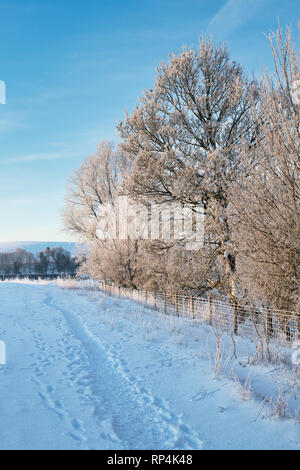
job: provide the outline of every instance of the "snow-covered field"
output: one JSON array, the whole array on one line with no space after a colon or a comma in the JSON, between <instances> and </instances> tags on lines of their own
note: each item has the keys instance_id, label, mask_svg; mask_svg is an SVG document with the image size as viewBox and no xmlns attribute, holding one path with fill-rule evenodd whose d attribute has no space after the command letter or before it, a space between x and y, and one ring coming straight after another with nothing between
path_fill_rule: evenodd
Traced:
<instances>
[{"instance_id":1,"label":"snow-covered field","mask_svg":"<svg viewBox=\"0 0 300 470\"><path fill-rule=\"evenodd\" d=\"M300 449L300 423L295 417L281 419L270 414L280 414L286 406L285 415L294 414L300 402L292 378L284 373L280 365L265 366L251 364L252 345L244 339L237 343L238 360L232 356L232 340L223 334L221 345L216 356L216 334L211 328L191 320L162 315L126 299L116 299L95 291L63 290L56 283L4 282L0 284L0 339L7 344L7 365L0 365L0 449ZM282 390L292 390L288 400Z\"/></svg>"}]
</instances>

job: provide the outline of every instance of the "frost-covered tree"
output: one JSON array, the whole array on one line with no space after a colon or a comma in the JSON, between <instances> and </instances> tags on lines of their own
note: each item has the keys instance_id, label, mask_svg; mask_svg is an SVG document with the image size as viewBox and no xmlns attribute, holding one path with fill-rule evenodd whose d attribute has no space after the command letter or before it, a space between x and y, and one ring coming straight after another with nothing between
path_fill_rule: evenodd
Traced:
<instances>
[{"instance_id":1,"label":"frost-covered tree","mask_svg":"<svg viewBox=\"0 0 300 470\"><path fill-rule=\"evenodd\" d=\"M239 260L237 274L242 290L254 299L261 299L278 308L289 309L299 307L300 264L300 98L299 50L293 42L290 29L287 29L285 35L280 28L276 33L271 33L270 38L274 61L274 74L265 73L260 88L260 113L255 116L259 125L260 133L257 145L249 152L248 148L244 149L242 161L244 168L243 176L234 187L231 196L234 207L234 216L231 220L237 249L239 253Z\"/></svg>"},{"instance_id":2,"label":"frost-covered tree","mask_svg":"<svg viewBox=\"0 0 300 470\"><path fill-rule=\"evenodd\" d=\"M65 208L63 214L65 228L83 241L97 242L97 226L99 222L100 209L104 204L108 203L112 204L118 192L122 170L122 157L121 153L115 150L112 142L101 142L95 154L85 159L78 169L74 171L70 178L70 182L65 199Z\"/></svg>"},{"instance_id":3,"label":"frost-covered tree","mask_svg":"<svg viewBox=\"0 0 300 470\"><path fill-rule=\"evenodd\" d=\"M136 280L139 269L137 261L139 253L139 241L128 238L123 240L110 233L110 227L108 226L107 234L103 237L99 235L99 224L102 219L104 206L109 212L112 220L116 216L116 200L121 191L122 176L124 172L124 159L122 153L114 148L113 143L101 142L95 154L87 158L71 177L66 199L64 214L64 220L65 228L74 234L83 242L88 244L88 251L86 259L81 268L81 273L87 273L96 278L111 279L121 285L133 287L137 287Z\"/></svg>"},{"instance_id":4,"label":"frost-covered tree","mask_svg":"<svg viewBox=\"0 0 300 470\"><path fill-rule=\"evenodd\" d=\"M197 206L204 206L206 217L205 242L204 247L198 254L194 253L190 260L197 265L186 264L185 269L192 271L190 278L187 272L180 275L183 285L197 289L203 292L216 286L226 288L233 297L232 279L235 267L235 255L231 245L231 237L227 211L229 188L239 172L240 160L239 146L243 140L251 147L255 141L255 125L251 111L257 100L257 87L255 81L247 78L240 65L230 60L225 45L215 46L212 41L203 37L200 41L199 49L183 49L179 55L170 54L169 63L163 63L157 71L157 78L153 89L146 91L133 113L117 126L122 138L121 148L132 163L132 168L126 180L126 187L131 196L146 203L153 202L159 203L172 202Z\"/></svg>"}]
</instances>

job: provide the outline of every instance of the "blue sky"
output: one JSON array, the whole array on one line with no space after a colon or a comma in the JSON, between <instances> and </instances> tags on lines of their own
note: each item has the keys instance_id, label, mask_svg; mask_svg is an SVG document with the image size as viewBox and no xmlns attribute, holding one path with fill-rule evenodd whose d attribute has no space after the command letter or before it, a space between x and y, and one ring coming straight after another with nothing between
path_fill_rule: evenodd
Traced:
<instances>
[{"instance_id":1,"label":"blue sky","mask_svg":"<svg viewBox=\"0 0 300 470\"><path fill-rule=\"evenodd\" d=\"M122 0L46 0L40 1L20 0L0 1L0 80L5 81L7 89L6 104L0 107L0 241L31 240L68 240L67 236L61 230L61 210L68 177L84 157L93 153L99 140L117 140L116 124L123 119L125 110L131 111L144 90L154 83L156 66L168 57L168 52L178 52L182 44L195 46L202 31L214 35L216 40L226 41L232 58L244 65L247 71L259 74L262 64L271 65L271 54L264 34L276 28L278 16L282 25L289 24L297 31L297 20L300 16L300 2L296 0L210 0Z\"/></svg>"}]
</instances>

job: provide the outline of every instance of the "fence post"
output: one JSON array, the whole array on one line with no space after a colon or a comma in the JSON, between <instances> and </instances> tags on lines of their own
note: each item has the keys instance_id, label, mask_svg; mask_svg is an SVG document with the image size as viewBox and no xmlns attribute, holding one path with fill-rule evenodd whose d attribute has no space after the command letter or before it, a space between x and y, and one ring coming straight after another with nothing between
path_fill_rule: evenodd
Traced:
<instances>
[{"instance_id":1,"label":"fence post","mask_svg":"<svg viewBox=\"0 0 300 470\"><path fill-rule=\"evenodd\" d=\"M267 307L265 310L265 323L266 337L267 341L269 340L272 335L273 337L273 324L272 315L269 308Z\"/></svg>"},{"instance_id":2,"label":"fence post","mask_svg":"<svg viewBox=\"0 0 300 470\"><path fill-rule=\"evenodd\" d=\"M209 296L208 299L208 303L209 319L209 324L212 325L213 323L212 305L211 302L211 296Z\"/></svg>"},{"instance_id":3,"label":"fence post","mask_svg":"<svg viewBox=\"0 0 300 470\"><path fill-rule=\"evenodd\" d=\"M164 312L166 315L167 311L167 297L165 292L164 294Z\"/></svg>"},{"instance_id":4,"label":"fence post","mask_svg":"<svg viewBox=\"0 0 300 470\"><path fill-rule=\"evenodd\" d=\"M266 346L266 355L267 353L268 360L270 360L270 356L269 343L270 338L272 329L272 316L271 316L269 308L266 308L265 311L265 328Z\"/></svg>"},{"instance_id":5,"label":"fence post","mask_svg":"<svg viewBox=\"0 0 300 470\"><path fill-rule=\"evenodd\" d=\"M194 297L190 296L190 314L192 319L196 318L194 316L194 305L193 298Z\"/></svg>"},{"instance_id":6,"label":"fence post","mask_svg":"<svg viewBox=\"0 0 300 470\"><path fill-rule=\"evenodd\" d=\"M175 292L174 297L174 303L176 316L178 316L178 302L177 295Z\"/></svg>"},{"instance_id":7,"label":"fence post","mask_svg":"<svg viewBox=\"0 0 300 470\"><path fill-rule=\"evenodd\" d=\"M238 335L238 316L237 305L237 301L234 299L232 299L233 311L233 330L235 335Z\"/></svg>"}]
</instances>

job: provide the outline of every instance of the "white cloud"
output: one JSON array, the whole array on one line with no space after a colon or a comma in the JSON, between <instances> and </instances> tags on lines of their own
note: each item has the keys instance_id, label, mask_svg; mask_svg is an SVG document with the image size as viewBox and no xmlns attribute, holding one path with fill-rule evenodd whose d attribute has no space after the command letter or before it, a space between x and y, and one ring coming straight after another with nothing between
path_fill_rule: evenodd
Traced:
<instances>
[{"instance_id":1,"label":"white cloud","mask_svg":"<svg viewBox=\"0 0 300 470\"><path fill-rule=\"evenodd\" d=\"M27 154L13 157L9 158L6 158L6 163L18 163L18 162L22 163L39 161L52 160L70 158L74 155L63 153L34 153L32 154Z\"/></svg>"},{"instance_id":2,"label":"white cloud","mask_svg":"<svg viewBox=\"0 0 300 470\"><path fill-rule=\"evenodd\" d=\"M252 2L248 0L227 0L223 6L210 21L207 27L207 33L212 34L223 39L230 35L233 31L241 27L258 14L259 10L261 10L269 0L256 0Z\"/></svg>"},{"instance_id":3,"label":"white cloud","mask_svg":"<svg viewBox=\"0 0 300 470\"><path fill-rule=\"evenodd\" d=\"M42 154L38 153L39 154L31 154L20 156L10 158L10 162L28 162L44 160L51 160L61 158L63 158L62 155L54 153L46 153Z\"/></svg>"}]
</instances>

